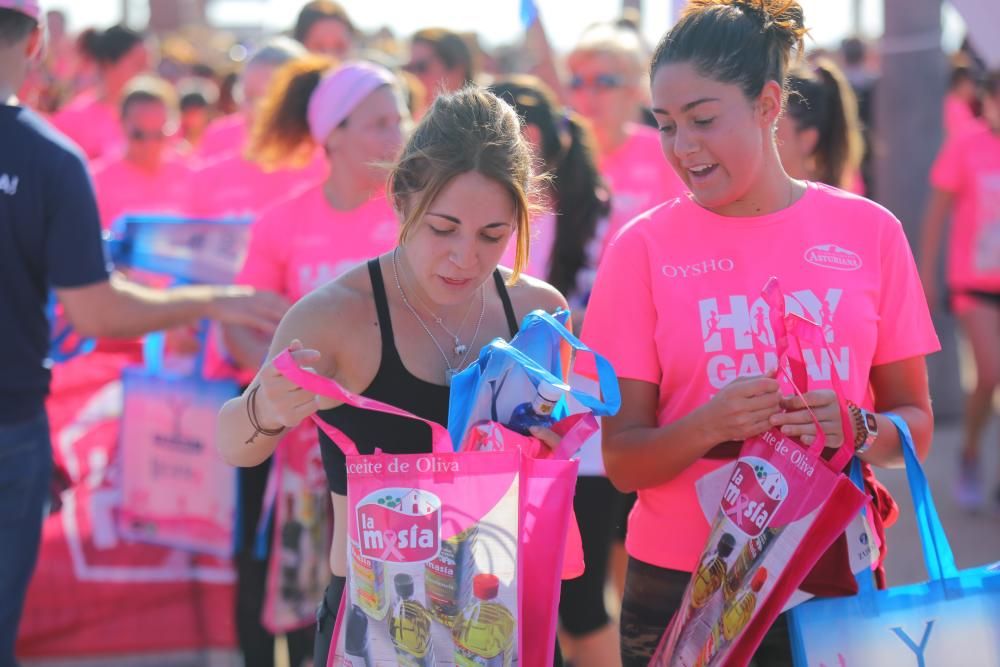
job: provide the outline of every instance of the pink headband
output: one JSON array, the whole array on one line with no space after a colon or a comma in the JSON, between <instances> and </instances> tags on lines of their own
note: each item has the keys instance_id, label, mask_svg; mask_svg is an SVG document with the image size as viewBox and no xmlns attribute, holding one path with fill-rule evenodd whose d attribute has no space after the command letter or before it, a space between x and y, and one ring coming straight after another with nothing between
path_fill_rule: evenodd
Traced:
<instances>
[{"instance_id":1,"label":"pink headband","mask_svg":"<svg viewBox=\"0 0 1000 667\"><path fill-rule=\"evenodd\" d=\"M41 9L38 0L0 0L0 8L12 10L22 13L37 21L40 21Z\"/></svg>"},{"instance_id":2,"label":"pink headband","mask_svg":"<svg viewBox=\"0 0 1000 667\"><path fill-rule=\"evenodd\" d=\"M396 84L396 78L388 69L372 63L359 61L346 63L324 76L311 96L308 106L307 116L311 134L315 141L320 144L324 144L331 132L341 124L366 97L381 86Z\"/></svg>"}]
</instances>

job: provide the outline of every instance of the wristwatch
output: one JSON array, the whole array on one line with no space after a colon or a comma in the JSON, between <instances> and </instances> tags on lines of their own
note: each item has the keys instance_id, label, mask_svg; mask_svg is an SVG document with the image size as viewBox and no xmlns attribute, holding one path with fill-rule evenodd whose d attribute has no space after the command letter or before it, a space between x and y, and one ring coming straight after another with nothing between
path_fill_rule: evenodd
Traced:
<instances>
[{"instance_id":1,"label":"wristwatch","mask_svg":"<svg viewBox=\"0 0 1000 667\"><path fill-rule=\"evenodd\" d=\"M878 423L875 414L861 408L851 401L847 401L847 403L855 429L855 438L854 443L856 456L863 454L869 450L876 440L878 436Z\"/></svg>"}]
</instances>

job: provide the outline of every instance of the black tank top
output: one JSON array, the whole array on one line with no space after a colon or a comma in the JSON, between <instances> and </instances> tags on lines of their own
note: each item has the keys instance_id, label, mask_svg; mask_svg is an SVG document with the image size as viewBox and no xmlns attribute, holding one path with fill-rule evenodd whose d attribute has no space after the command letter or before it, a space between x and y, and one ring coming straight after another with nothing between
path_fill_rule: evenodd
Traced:
<instances>
[{"instance_id":1,"label":"black tank top","mask_svg":"<svg viewBox=\"0 0 1000 667\"><path fill-rule=\"evenodd\" d=\"M428 382L414 376L405 367L396 348L385 287L379 261L374 259L368 262L382 343L380 366L368 389L360 395L389 404L443 425L447 425L450 392L449 387ZM401 454L431 452L430 428L426 425L407 418L342 405L318 413L323 420L339 429L355 442L360 454L372 454L377 447L388 453ZM346 496L346 460L344 455L325 433L319 431L321 453L330 491ZM497 291L503 305L511 337L517 333L518 323L501 274L496 270L494 277Z\"/></svg>"}]
</instances>

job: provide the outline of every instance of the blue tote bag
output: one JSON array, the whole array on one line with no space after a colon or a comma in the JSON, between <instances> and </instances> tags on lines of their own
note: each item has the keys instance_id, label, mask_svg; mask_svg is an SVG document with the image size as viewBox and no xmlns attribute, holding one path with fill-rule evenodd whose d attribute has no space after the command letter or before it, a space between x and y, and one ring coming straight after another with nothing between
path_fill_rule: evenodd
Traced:
<instances>
[{"instance_id":1,"label":"blue tote bag","mask_svg":"<svg viewBox=\"0 0 1000 667\"><path fill-rule=\"evenodd\" d=\"M877 665L928 667L1000 667L1000 563L962 571L958 570L906 423L898 416L889 414L899 432L905 456L907 475L918 523L929 580L923 583L875 591L871 576L859 576L859 594L853 597L820 599L798 605L789 615L791 637L796 667L846 667Z\"/></svg>"}]
</instances>

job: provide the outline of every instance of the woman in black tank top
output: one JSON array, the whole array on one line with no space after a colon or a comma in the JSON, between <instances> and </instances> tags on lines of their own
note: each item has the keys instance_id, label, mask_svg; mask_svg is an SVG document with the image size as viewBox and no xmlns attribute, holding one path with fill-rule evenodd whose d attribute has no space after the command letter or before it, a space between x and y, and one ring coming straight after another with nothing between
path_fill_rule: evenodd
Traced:
<instances>
[{"instance_id":1,"label":"woman in black tank top","mask_svg":"<svg viewBox=\"0 0 1000 667\"><path fill-rule=\"evenodd\" d=\"M367 265L372 287L381 341L381 359L374 380L360 395L392 405L427 419L447 425L450 392L448 386L429 382L413 375L403 362L396 347L385 284L378 259L372 259ZM346 404L317 413L326 421L340 430L356 444L360 454L371 454L377 446L389 453L417 453L430 451L430 428L411 419L367 411ZM345 456L324 432L320 431L321 452L330 490L333 494L347 495ZM497 269L493 275L496 293L502 304L507 328L504 338L512 338L518 330L518 322L501 274Z\"/></svg>"},{"instance_id":2,"label":"woman in black tank top","mask_svg":"<svg viewBox=\"0 0 1000 667\"><path fill-rule=\"evenodd\" d=\"M447 424L450 377L476 359L481 348L492 339L513 337L520 317L537 308L551 311L566 307L566 300L550 285L518 274L527 260L529 225L537 185L529 144L522 138L519 120L511 107L486 91L472 88L439 98L412 135L390 176L390 196L403 221L397 249L354 269L302 299L287 313L273 339L267 361L244 395L227 403L219 417L219 448L225 459L236 466L254 466L272 454L282 432L316 413L353 439L361 452L430 452L429 428L409 420L332 404L295 386L274 368L273 357L288 347L297 363L333 379L350 391L390 403L425 418ZM346 473L344 456L321 434L323 459L334 506L334 541L331 553L332 582L319 613L316 665L325 665L346 569ZM518 244L514 270L496 267L509 241Z\"/></svg>"}]
</instances>

